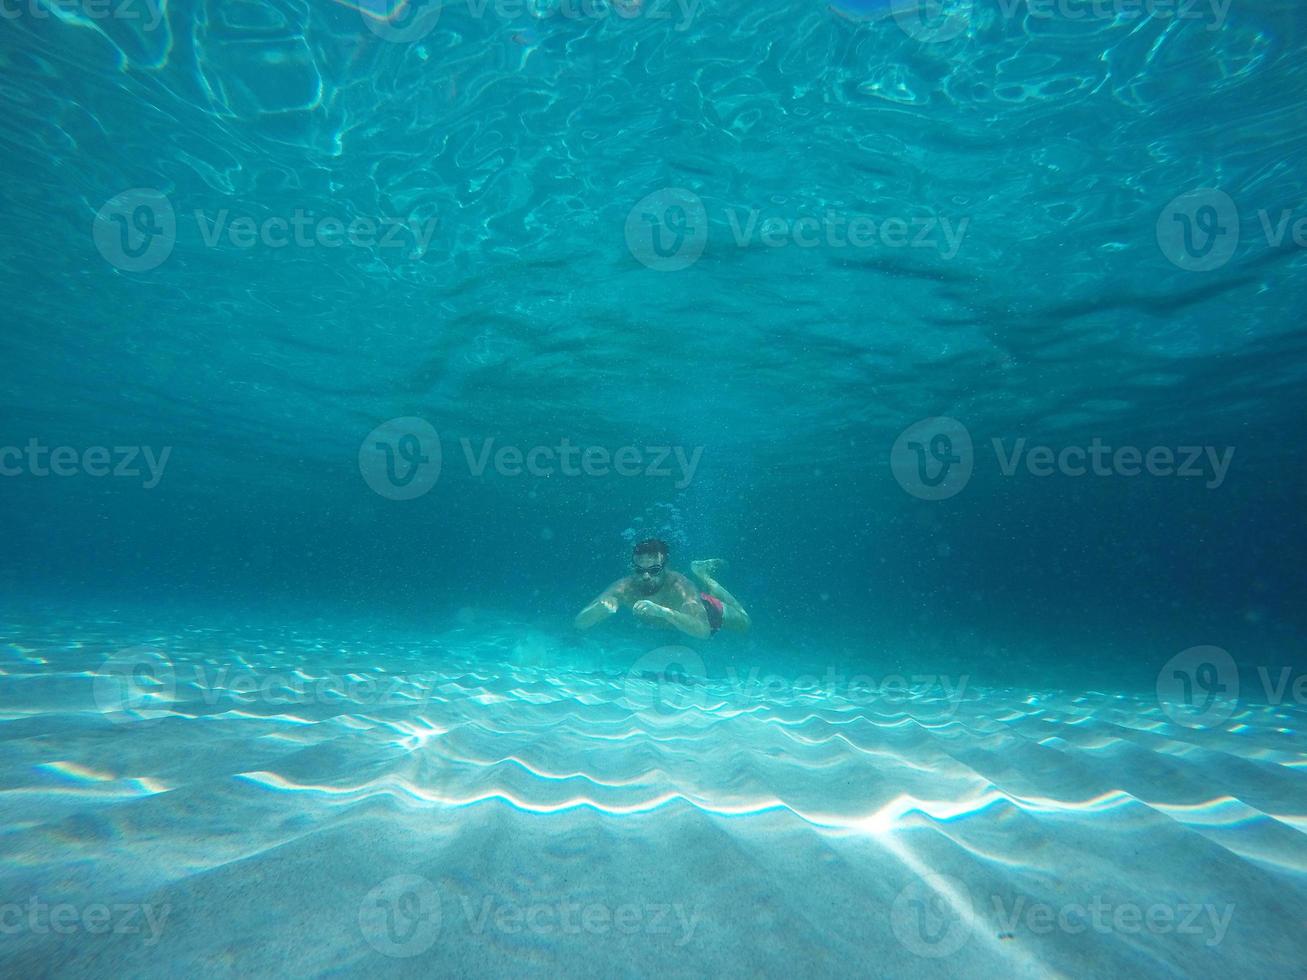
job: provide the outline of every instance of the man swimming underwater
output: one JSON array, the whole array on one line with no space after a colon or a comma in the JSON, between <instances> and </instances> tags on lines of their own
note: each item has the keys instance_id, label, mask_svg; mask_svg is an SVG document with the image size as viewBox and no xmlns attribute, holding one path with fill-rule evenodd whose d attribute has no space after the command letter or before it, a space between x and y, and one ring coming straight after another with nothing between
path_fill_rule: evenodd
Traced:
<instances>
[{"instance_id":1,"label":"man swimming underwater","mask_svg":"<svg viewBox=\"0 0 1307 980\"><path fill-rule=\"evenodd\" d=\"M614 614L623 606L630 606L635 617L643 623L663 628L676 629L697 638L708 638L722 629L739 632L747 631L751 622L741 604L714 579L725 563L720 558L691 562L692 573L703 587L702 592L685 576L667 568L668 545L659 539L646 539L635 546L632 558L632 573L614 583L577 615L575 622L577 629L586 630Z\"/></svg>"}]
</instances>

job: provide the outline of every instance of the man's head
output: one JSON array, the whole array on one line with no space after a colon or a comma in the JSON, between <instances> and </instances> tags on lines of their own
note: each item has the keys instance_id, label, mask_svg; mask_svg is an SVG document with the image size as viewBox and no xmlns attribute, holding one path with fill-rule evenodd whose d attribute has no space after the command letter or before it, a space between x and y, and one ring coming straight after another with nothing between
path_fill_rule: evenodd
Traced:
<instances>
[{"instance_id":1,"label":"man's head","mask_svg":"<svg viewBox=\"0 0 1307 980\"><path fill-rule=\"evenodd\" d=\"M660 539L646 539L637 544L634 549L632 559L632 570L638 589L646 595L652 595L660 589L666 578L666 564L669 552L667 544Z\"/></svg>"}]
</instances>

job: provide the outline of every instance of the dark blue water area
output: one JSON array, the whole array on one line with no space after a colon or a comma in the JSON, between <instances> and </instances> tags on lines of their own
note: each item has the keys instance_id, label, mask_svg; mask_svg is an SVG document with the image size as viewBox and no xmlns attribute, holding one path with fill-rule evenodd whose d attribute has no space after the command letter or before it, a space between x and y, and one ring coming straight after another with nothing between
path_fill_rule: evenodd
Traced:
<instances>
[{"instance_id":1,"label":"dark blue water area","mask_svg":"<svg viewBox=\"0 0 1307 980\"><path fill-rule=\"evenodd\" d=\"M970 674L974 682L1107 691L1148 687L1168 657L1196 644L1222 646L1250 671L1302 663L1300 466L1241 460L1239 441L1225 483L1213 490L1207 478L1068 477L978 472L962 494L948 501L921 501L904 494L891 475L886 444L781 490L757 485L752 474L704 464L698 482L681 491L618 478L444 478L419 501L385 501L364 485L353 463L295 476L304 482L272 493L261 486L286 462L252 455L248 480L238 471L206 476L203 453L176 447L158 487L146 491L84 476L7 481L6 604L21 619L25 608L108 610L128 621L314 623L326 635L337 629L438 635L474 610L481 626L527 627L555 638L563 661L597 643L656 645L671 638L623 618L581 638L571 627L571 616L626 569L630 540L645 527L673 542L672 567L687 571L690 558L720 556L730 563L722 579L752 614L753 633L691 643L720 668L757 662L785 671L816 660L860 665L875 676L910 669Z\"/></svg>"},{"instance_id":2,"label":"dark blue water area","mask_svg":"<svg viewBox=\"0 0 1307 980\"><path fill-rule=\"evenodd\" d=\"M162 19L31 16L5 19L4 271L7 293L0 445L169 449L161 479L41 475L29 464L0 479L0 575L9 603L96 602L434 627L477 608L568 637L573 612L625 570L630 540L645 527L674 537L673 568L714 555L757 624L749 639L717 638L708 650L838 650L877 666L908 656L986 668L1016 683L1135 684L1175 651L1210 643L1252 667L1302 654L1303 247L1302 14L1294 4L1261 2L1193 18L1084 18L1074 11L956 6L935 35L915 34L894 4L706 5L691 19L481 15L454 5L411 37L346 4L173 4ZM593 476L475 474L459 442L499 447L637 447L642 466L668 446L698 460L692 474ZM376 425L418 417L438 432L445 463L434 489L414 501L387 499L361 479L358 450ZM957 420L973 443L973 474L958 495L926 500L895 477L901 435L934 416ZM1003 472L1015 446L1088 447L1095 443L1136 452L1208 450L1189 475L1035 475L1024 459ZM679 268L660 268L632 239L665 193L668 242L701 207L697 251ZM374 240L324 245L320 221L360 219L419 236L396 250ZM112 243L170 215L169 252L144 269ZM922 232L925 248L888 235L855 247L844 231L856 217ZM285 243L301 217L319 237Z\"/></svg>"}]
</instances>

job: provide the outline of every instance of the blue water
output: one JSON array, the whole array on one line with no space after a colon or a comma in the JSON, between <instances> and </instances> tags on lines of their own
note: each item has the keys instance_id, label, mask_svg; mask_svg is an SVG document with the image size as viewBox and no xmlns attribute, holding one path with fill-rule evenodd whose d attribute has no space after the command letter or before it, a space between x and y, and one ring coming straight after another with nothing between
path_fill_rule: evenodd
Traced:
<instances>
[{"instance_id":1,"label":"blue water","mask_svg":"<svg viewBox=\"0 0 1307 980\"><path fill-rule=\"evenodd\" d=\"M22 0L0 18L0 272L9 302L0 341L0 670L0 965L16 975L324 974L591 975L989 975L1275 975L1302 963L1307 823L1302 509L1307 245L1307 14L1288 0L1173 5L985 2L444 3L128 2L81 6ZM628 611L584 634L571 623L650 535L669 542L671 568L718 556L753 628L703 639L641 627ZM1228 933L1012 926L1014 902L1085 903L1117 888L1116 904L1233 907ZM160 936L54 928L27 910L32 897L48 904L171 907ZM638 909L639 929L564 928L564 903ZM439 942L398 947L387 927L431 903L445 911ZM800 676L907 677L911 691L852 696L844 679L809 692ZM701 925L658 943L652 906L698 910ZM903 939L905 908L936 916L924 946ZM931 944L959 921L977 938L955 950ZM544 902L550 929L510 927ZM398 701L349 684L371 676ZM982 912L963 916L958 881Z\"/></svg>"}]
</instances>

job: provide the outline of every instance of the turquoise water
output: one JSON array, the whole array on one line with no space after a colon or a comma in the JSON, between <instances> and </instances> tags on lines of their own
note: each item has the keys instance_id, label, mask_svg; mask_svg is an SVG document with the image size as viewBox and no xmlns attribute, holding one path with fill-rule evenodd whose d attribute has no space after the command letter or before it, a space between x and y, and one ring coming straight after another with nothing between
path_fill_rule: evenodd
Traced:
<instances>
[{"instance_id":1,"label":"turquoise water","mask_svg":"<svg viewBox=\"0 0 1307 980\"><path fill-rule=\"evenodd\" d=\"M345 4L262 2L55 4L21 0L0 17L0 272L10 302L0 341L0 854L0 964L19 975L320 974L813 975L1276 975L1302 963L1307 819L1302 581L1307 139L1302 123L1307 18L1295 3L751 2ZM717 556L753 628L705 639L643 627L628 611L585 633L571 619L628 567L631 544L649 535L671 544L670 568ZM141 929L93 929L86 912L132 906ZM65 932L30 903L71 907ZM1100 898L1109 924L1076 930Z\"/></svg>"}]
</instances>

